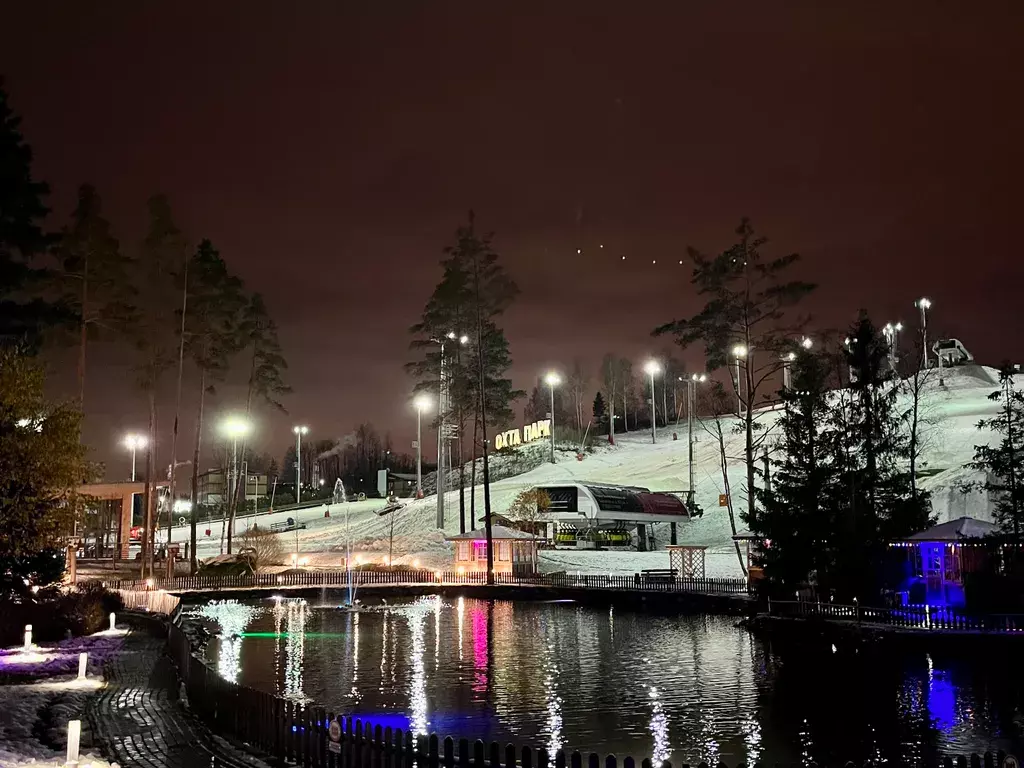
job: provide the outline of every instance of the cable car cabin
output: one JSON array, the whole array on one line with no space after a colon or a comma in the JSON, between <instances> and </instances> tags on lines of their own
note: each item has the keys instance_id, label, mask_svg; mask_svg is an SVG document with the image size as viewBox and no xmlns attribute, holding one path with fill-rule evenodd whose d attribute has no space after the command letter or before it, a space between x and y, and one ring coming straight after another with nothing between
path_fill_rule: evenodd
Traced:
<instances>
[{"instance_id":1,"label":"cable car cabin","mask_svg":"<svg viewBox=\"0 0 1024 768\"><path fill-rule=\"evenodd\" d=\"M626 548L633 546L635 532L636 548L642 551L653 548L658 543L653 540L652 523L668 523L670 528L669 543L676 544L677 525L688 521L691 513L677 494L666 492L653 492L646 488L595 483L579 483L543 485L535 488L545 492L551 502L546 510L538 510L538 518L547 527L547 538L558 547L593 548L615 547Z\"/></svg>"},{"instance_id":2,"label":"cable car cabin","mask_svg":"<svg viewBox=\"0 0 1024 768\"><path fill-rule=\"evenodd\" d=\"M498 574L507 574L524 577L536 576L538 572L538 547L542 540L532 534L499 525L492 525L492 540L494 551L492 560L494 572ZM446 538L455 545L455 571L460 572L487 572L487 547L486 532L482 529Z\"/></svg>"}]
</instances>

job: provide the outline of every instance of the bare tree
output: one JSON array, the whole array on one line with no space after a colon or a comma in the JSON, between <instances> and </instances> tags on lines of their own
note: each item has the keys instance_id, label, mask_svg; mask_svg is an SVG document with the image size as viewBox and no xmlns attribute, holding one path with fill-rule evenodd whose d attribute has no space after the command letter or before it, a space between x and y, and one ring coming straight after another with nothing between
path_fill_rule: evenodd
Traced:
<instances>
[{"instance_id":1,"label":"bare tree","mask_svg":"<svg viewBox=\"0 0 1024 768\"><path fill-rule=\"evenodd\" d=\"M584 425L586 390L589 383L589 377L583 368L582 362L578 358L573 362L573 367L568 379L567 384L573 406L573 415L577 431L582 431Z\"/></svg>"},{"instance_id":2,"label":"bare tree","mask_svg":"<svg viewBox=\"0 0 1024 768\"><path fill-rule=\"evenodd\" d=\"M619 396L622 385L621 374L621 366L618 359L611 353L606 353L602 359L601 368L601 377L605 388L609 422L609 442L614 445L615 427L615 399Z\"/></svg>"},{"instance_id":3,"label":"bare tree","mask_svg":"<svg viewBox=\"0 0 1024 768\"><path fill-rule=\"evenodd\" d=\"M248 529L238 536L239 554L248 553L252 556L254 569L259 573L269 566L282 564L284 551L279 535L273 533L267 530L254 527Z\"/></svg>"}]
</instances>

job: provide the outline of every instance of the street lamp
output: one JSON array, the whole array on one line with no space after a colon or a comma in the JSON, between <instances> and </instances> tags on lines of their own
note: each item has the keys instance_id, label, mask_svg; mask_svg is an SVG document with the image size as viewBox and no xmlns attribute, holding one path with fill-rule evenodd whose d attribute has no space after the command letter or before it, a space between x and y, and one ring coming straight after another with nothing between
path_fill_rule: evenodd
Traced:
<instances>
[{"instance_id":1,"label":"street lamp","mask_svg":"<svg viewBox=\"0 0 1024 768\"><path fill-rule=\"evenodd\" d=\"M131 481L136 482L136 454L137 450L145 449L148 443L148 439L145 435L137 434L128 434L124 439L124 445L131 451L132 459Z\"/></svg>"},{"instance_id":2,"label":"street lamp","mask_svg":"<svg viewBox=\"0 0 1024 768\"><path fill-rule=\"evenodd\" d=\"M447 416L450 406L450 374L446 369L445 346L448 341L457 341L461 345L466 345L470 339L464 334L458 335L455 331L451 330L439 338L433 336L430 341L439 345L439 389L438 404L437 447L438 464L436 474L437 505L436 526L440 529L444 529L446 480L445 443L451 440L450 427L447 423ZM449 451L448 462L450 470L450 451Z\"/></svg>"},{"instance_id":3,"label":"street lamp","mask_svg":"<svg viewBox=\"0 0 1024 768\"><path fill-rule=\"evenodd\" d=\"M788 391L791 387L791 363L795 361L797 357L797 351L791 350L780 357L783 368L783 388ZM805 351L809 351L813 346L813 340L808 337L803 337L799 344L800 348Z\"/></svg>"},{"instance_id":4,"label":"street lamp","mask_svg":"<svg viewBox=\"0 0 1024 768\"><path fill-rule=\"evenodd\" d=\"M416 450L417 472L417 498L423 498L422 483L422 448L421 427L422 413L430 407L431 402L429 397L425 394L420 394L414 399L414 403L417 413L417 427Z\"/></svg>"},{"instance_id":5,"label":"street lamp","mask_svg":"<svg viewBox=\"0 0 1024 768\"><path fill-rule=\"evenodd\" d=\"M922 369L927 369L929 364L928 359L927 334L927 311L931 308L932 304L931 300L926 297L922 297L915 302L915 306L919 309L921 318L922 340Z\"/></svg>"},{"instance_id":6,"label":"street lamp","mask_svg":"<svg viewBox=\"0 0 1024 768\"><path fill-rule=\"evenodd\" d=\"M296 436L296 503L301 503L301 445L302 437L309 433L309 429L306 425L293 426L293 432Z\"/></svg>"},{"instance_id":7,"label":"street lamp","mask_svg":"<svg viewBox=\"0 0 1024 768\"><path fill-rule=\"evenodd\" d=\"M644 366L644 371L650 376L651 394L651 422L652 444L656 442L656 422L655 399L655 383L654 378L656 374L661 372L661 366L657 361L652 359L646 362Z\"/></svg>"},{"instance_id":8,"label":"street lamp","mask_svg":"<svg viewBox=\"0 0 1024 768\"><path fill-rule=\"evenodd\" d=\"M890 365L894 370L898 361L898 334L903 328L902 323L895 323L897 324L887 323L883 328L883 334L887 341L889 349L888 354Z\"/></svg>"},{"instance_id":9,"label":"street lamp","mask_svg":"<svg viewBox=\"0 0 1024 768\"><path fill-rule=\"evenodd\" d=\"M742 387L742 382L740 374L740 360L748 355L748 348L742 344L733 346L732 353L736 359L735 365L736 369L736 387L738 408L737 415L743 416Z\"/></svg>"},{"instance_id":10,"label":"street lamp","mask_svg":"<svg viewBox=\"0 0 1024 768\"><path fill-rule=\"evenodd\" d=\"M688 447L689 483L687 498L688 511L692 512L694 500L694 481L693 442L693 418L696 384L707 381L707 375L703 373L693 373L687 382Z\"/></svg>"},{"instance_id":11,"label":"street lamp","mask_svg":"<svg viewBox=\"0 0 1024 768\"><path fill-rule=\"evenodd\" d=\"M550 420L549 424L550 438L550 462L555 464L555 418L554 395L554 388L561 383L561 378L558 373L551 371L545 377L545 383L549 386L550 394Z\"/></svg>"}]
</instances>

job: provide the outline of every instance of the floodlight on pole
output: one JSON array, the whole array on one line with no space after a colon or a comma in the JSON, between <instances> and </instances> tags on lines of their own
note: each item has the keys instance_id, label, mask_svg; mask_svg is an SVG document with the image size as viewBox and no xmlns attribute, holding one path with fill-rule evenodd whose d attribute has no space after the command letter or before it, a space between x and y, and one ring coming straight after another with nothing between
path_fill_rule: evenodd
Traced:
<instances>
[{"instance_id":1,"label":"floodlight on pole","mask_svg":"<svg viewBox=\"0 0 1024 768\"><path fill-rule=\"evenodd\" d=\"M414 398L414 404L417 414L416 463L417 461L417 498L423 498L422 483L422 445L421 424L423 412L429 409L431 405L431 399L425 394L421 393Z\"/></svg>"},{"instance_id":2,"label":"floodlight on pole","mask_svg":"<svg viewBox=\"0 0 1024 768\"><path fill-rule=\"evenodd\" d=\"M693 455L693 421L696 385L707 381L707 375L703 373L693 373L687 382L687 413L688 435L688 454L689 484L687 494L687 507L688 513L693 514L694 498L695 491L694 487L695 479Z\"/></svg>"},{"instance_id":3,"label":"floodlight on pole","mask_svg":"<svg viewBox=\"0 0 1024 768\"><path fill-rule=\"evenodd\" d=\"M927 312L932 306L932 301L926 297L921 297L914 304L920 310L922 341L922 369L927 369L929 364L928 356L927 335Z\"/></svg>"},{"instance_id":4,"label":"floodlight on pole","mask_svg":"<svg viewBox=\"0 0 1024 768\"><path fill-rule=\"evenodd\" d=\"M748 355L748 350L745 345L739 344L732 347L732 353L735 358L736 380L736 388L738 409L737 412L738 416L742 416L743 409L742 394L742 385L740 365L740 360Z\"/></svg>"},{"instance_id":5,"label":"floodlight on pole","mask_svg":"<svg viewBox=\"0 0 1024 768\"><path fill-rule=\"evenodd\" d=\"M556 372L553 371L546 374L544 381L549 386L550 394L550 412L549 421L550 443L550 462L555 464L555 420L554 391L555 387L561 384L561 376Z\"/></svg>"},{"instance_id":6,"label":"floodlight on pole","mask_svg":"<svg viewBox=\"0 0 1024 768\"><path fill-rule=\"evenodd\" d=\"M813 340L808 337L804 337L800 343L801 347L806 350L810 350L813 346Z\"/></svg>"},{"instance_id":7,"label":"floodlight on pole","mask_svg":"<svg viewBox=\"0 0 1024 768\"><path fill-rule=\"evenodd\" d=\"M232 470L229 485L229 501L232 506L236 501L231 490L237 485L238 475L237 443L239 438L245 437L251 430L251 424L242 416L228 416L221 424L220 428L222 433L232 441Z\"/></svg>"},{"instance_id":8,"label":"floodlight on pole","mask_svg":"<svg viewBox=\"0 0 1024 768\"><path fill-rule=\"evenodd\" d=\"M655 383L654 379L655 375L661 372L661 367L657 360L650 359L644 364L644 371L650 376L651 394L651 424L652 444L656 443L656 421L655 398Z\"/></svg>"},{"instance_id":9,"label":"floodlight on pole","mask_svg":"<svg viewBox=\"0 0 1024 768\"><path fill-rule=\"evenodd\" d=\"M124 445L131 451L132 461L131 479L134 483L136 479L136 451L145 449L148 443L147 436L140 434L127 434L124 439Z\"/></svg>"},{"instance_id":10,"label":"floodlight on pole","mask_svg":"<svg viewBox=\"0 0 1024 768\"><path fill-rule=\"evenodd\" d=\"M293 432L296 436L296 503L301 502L301 443L302 439L309 431L308 426L302 425L293 426Z\"/></svg>"}]
</instances>

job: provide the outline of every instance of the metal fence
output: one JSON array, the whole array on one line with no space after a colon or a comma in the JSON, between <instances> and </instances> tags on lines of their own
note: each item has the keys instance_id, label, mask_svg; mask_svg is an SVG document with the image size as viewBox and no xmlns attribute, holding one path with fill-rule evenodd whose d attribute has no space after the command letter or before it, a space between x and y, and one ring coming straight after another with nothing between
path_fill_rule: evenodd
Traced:
<instances>
[{"instance_id":1,"label":"metal fence","mask_svg":"<svg viewBox=\"0 0 1024 768\"><path fill-rule=\"evenodd\" d=\"M725 596L744 596L749 593L746 581L739 579L707 578L676 578L640 573L629 575L570 573L559 573L535 577L523 577L510 574L495 574L493 583L498 586L546 587L567 589L610 590L668 593L688 593ZM287 587L345 587L349 581L347 571L304 571L278 574L249 574L230 576L182 576L171 579L106 581L107 588L123 590L142 590L163 589L174 592ZM353 570L353 583L359 586L374 585L405 586L430 585L455 586L481 586L487 583L485 574L478 572L416 570Z\"/></svg>"},{"instance_id":2,"label":"metal fence","mask_svg":"<svg viewBox=\"0 0 1024 768\"><path fill-rule=\"evenodd\" d=\"M895 627L924 630L961 631L1012 633L1024 632L1024 614L970 614L954 608L944 606L938 607L914 605L886 608L806 601L783 601L771 600L768 604L769 616L793 617L877 624Z\"/></svg>"}]
</instances>

